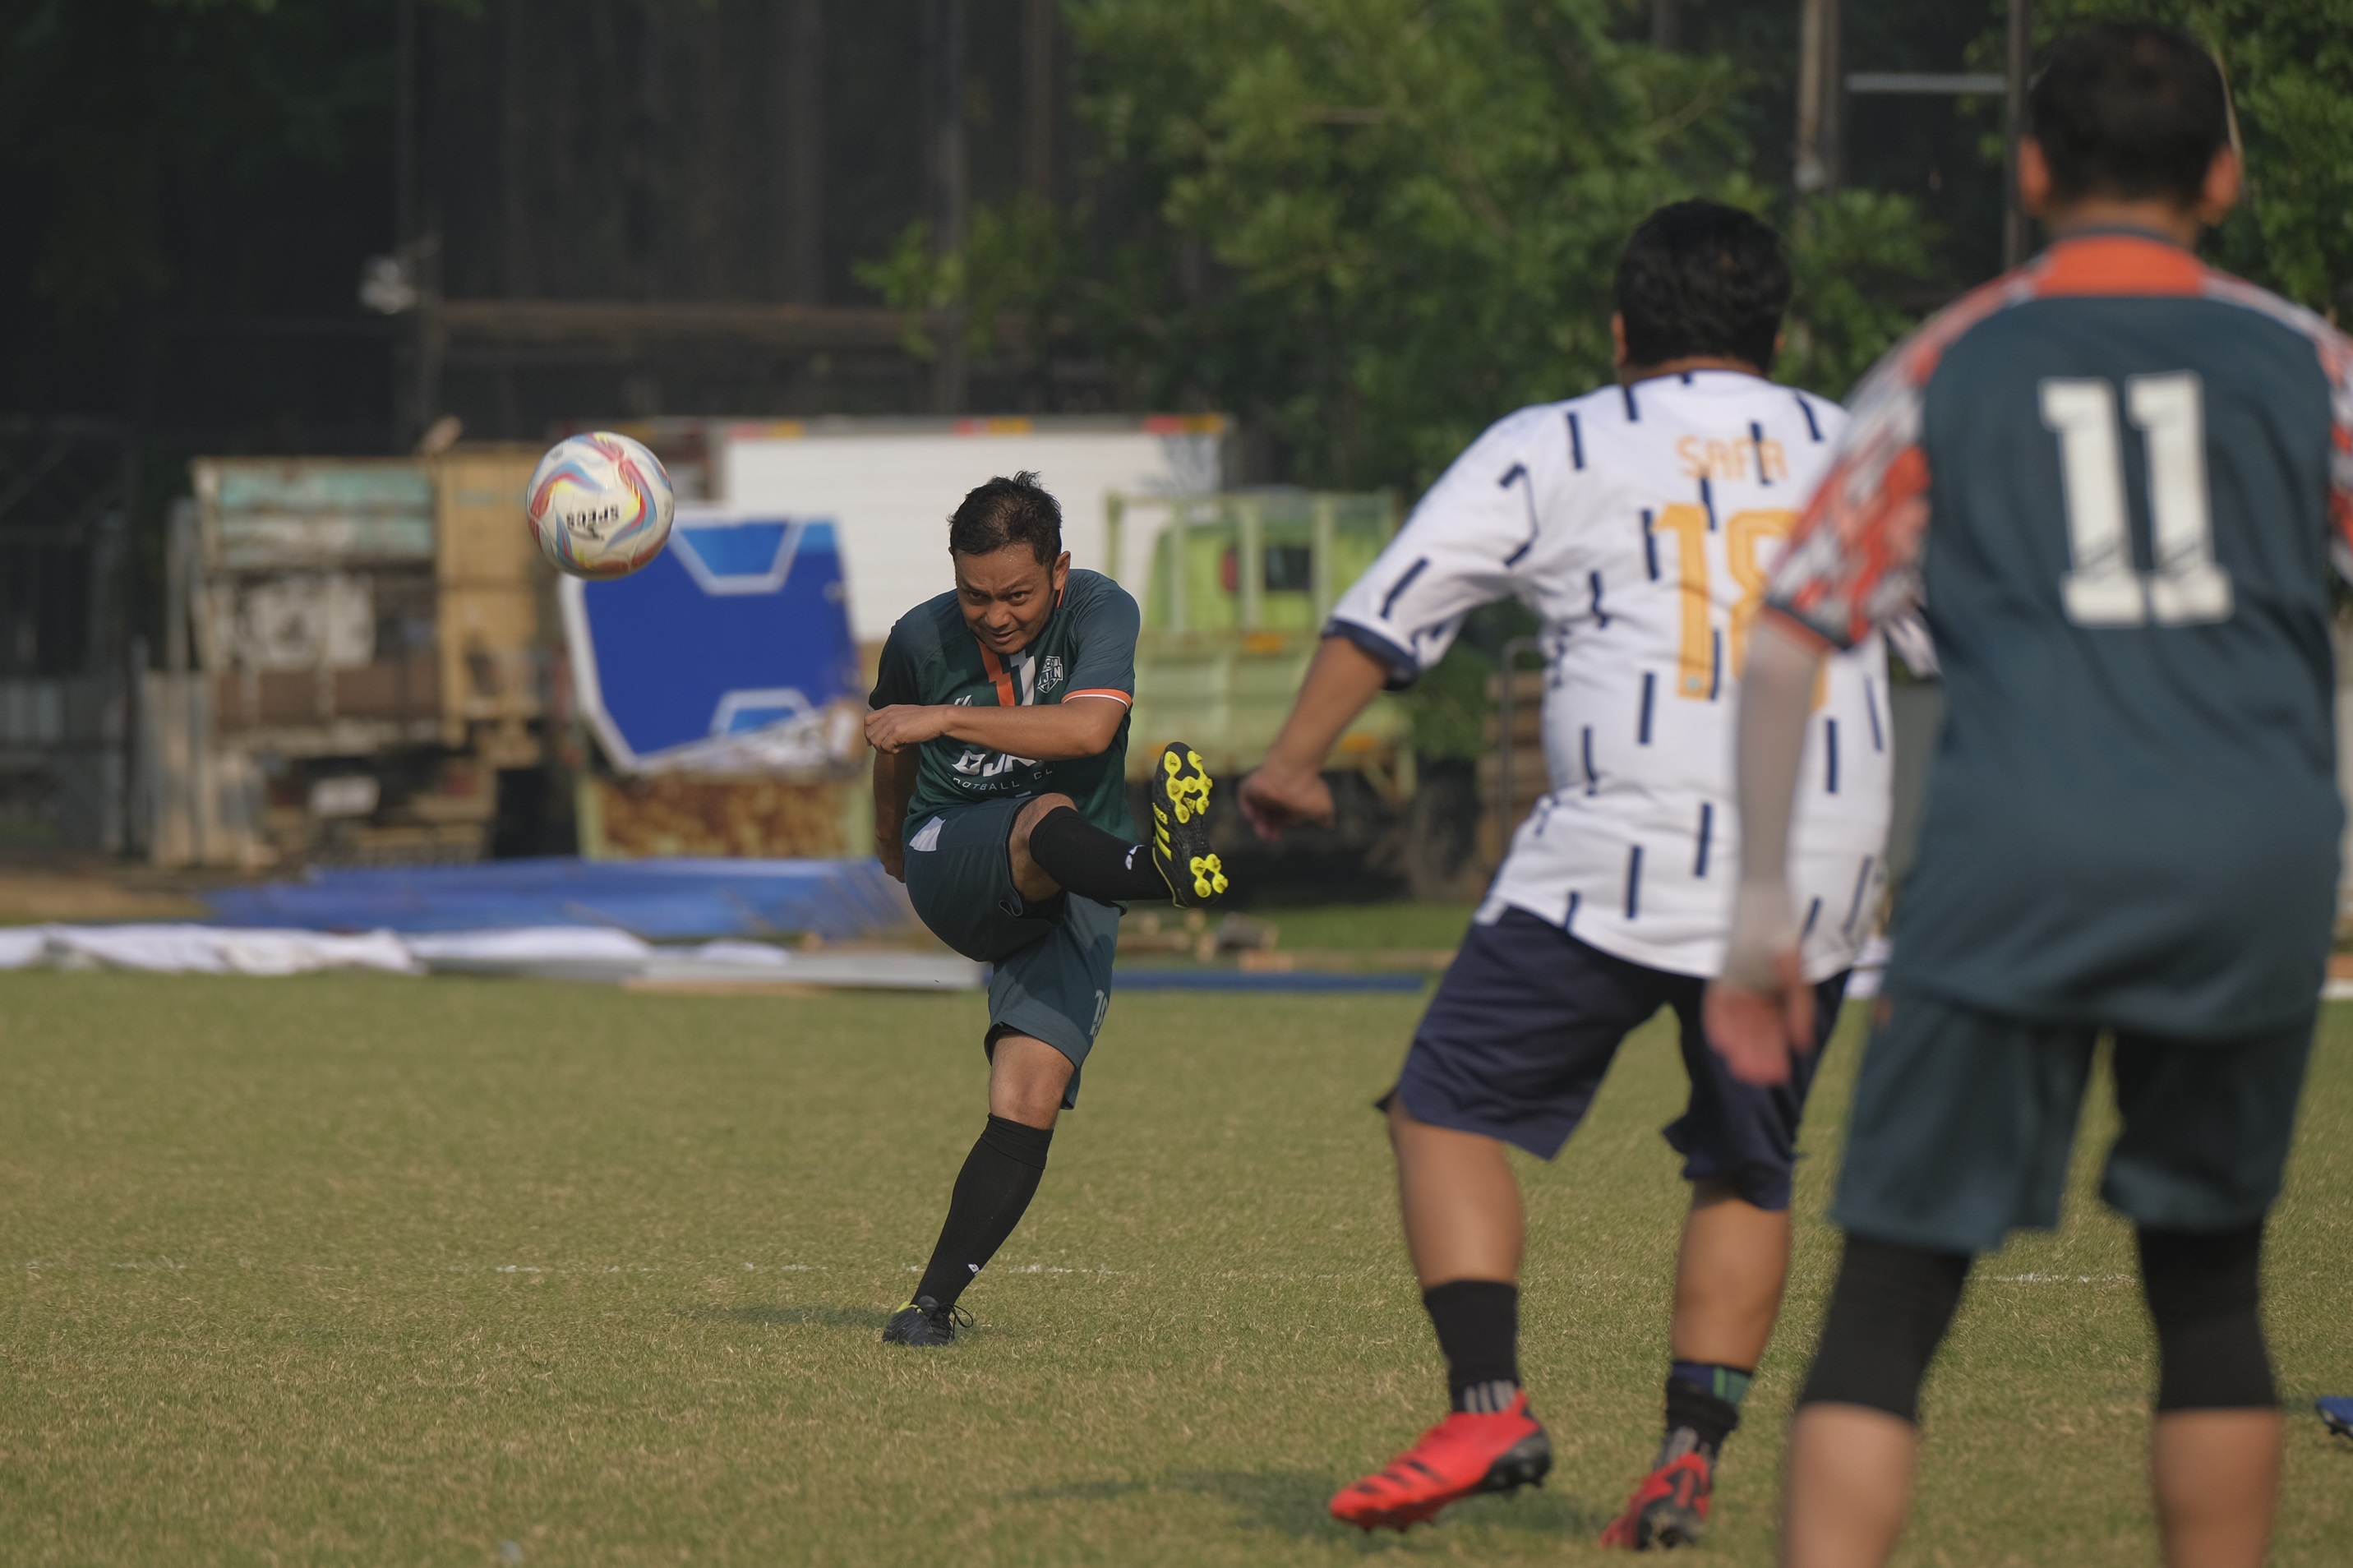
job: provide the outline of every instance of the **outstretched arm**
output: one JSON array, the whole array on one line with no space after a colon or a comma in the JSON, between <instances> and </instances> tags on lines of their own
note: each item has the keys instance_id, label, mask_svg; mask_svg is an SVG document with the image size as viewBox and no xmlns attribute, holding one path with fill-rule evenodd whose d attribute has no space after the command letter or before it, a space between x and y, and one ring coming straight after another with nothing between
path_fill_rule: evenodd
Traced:
<instances>
[{"instance_id":1,"label":"outstretched arm","mask_svg":"<svg viewBox=\"0 0 2353 1568\"><path fill-rule=\"evenodd\" d=\"M1777 1084L1788 1080L1791 1049L1810 1049L1814 1037L1813 991L1804 983L1797 923L1786 879L1789 826L1808 720L1823 651L1818 637L1776 614L1766 614L1756 623L1742 683L1736 749L1741 862L1733 923L1723 973L1707 990L1703 1009L1707 1035L1736 1077L1755 1084Z\"/></svg>"},{"instance_id":2,"label":"outstretched arm","mask_svg":"<svg viewBox=\"0 0 2353 1568\"><path fill-rule=\"evenodd\" d=\"M1307 822L1330 825L1335 813L1329 787L1322 778L1322 767L1340 735L1389 680L1389 668L1345 637L1331 636L1321 642L1285 725L1261 766L1243 780L1238 796L1241 811L1262 838L1274 839L1283 827Z\"/></svg>"},{"instance_id":3,"label":"outstretched arm","mask_svg":"<svg viewBox=\"0 0 2353 1568\"><path fill-rule=\"evenodd\" d=\"M1076 692L1060 703L999 708L991 707L895 705L874 710L866 718L866 735L879 752L894 752L944 736L989 750L1035 761L1064 761L1097 755L1109 749L1129 708L1114 697Z\"/></svg>"}]
</instances>

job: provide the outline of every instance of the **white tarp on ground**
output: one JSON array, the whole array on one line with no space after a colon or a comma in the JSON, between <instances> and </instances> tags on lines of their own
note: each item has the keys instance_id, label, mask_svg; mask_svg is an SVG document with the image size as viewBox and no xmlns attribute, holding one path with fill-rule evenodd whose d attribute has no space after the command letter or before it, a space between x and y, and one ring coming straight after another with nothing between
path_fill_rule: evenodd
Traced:
<instances>
[{"instance_id":1,"label":"white tarp on ground","mask_svg":"<svg viewBox=\"0 0 2353 1568\"><path fill-rule=\"evenodd\" d=\"M432 972L521 975L609 983L725 984L772 983L871 989L960 990L979 988L983 967L950 954L837 950L798 952L748 941L725 940L688 946L658 947L627 931L605 927L551 926L406 935L385 931L346 936L300 929L259 929L179 923L0 928L0 971L36 967L275 976L336 969L361 969L406 974Z\"/></svg>"},{"instance_id":2,"label":"white tarp on ground","mask_svg":"<svg viewBox=\"0 0 2353 1568\"><path fill-rule=\"evenodd\" d=\"M414 956L426 964L473 967L517 966L549 962L642 962L654 951L651 945L630 932L612 928L572 926L547 926L412 934L398 938Z\"/></svg>"},{"instance_id":3,"label":"white tarp on ground","mask_svg":"<svg viewBox=\"0 0 2353 1568\"><path fill-rule=\"evenodd\" d=\"M346 936L309 931L216 927L185 924L48 925L0 931L0 967L117 968L158 973L197 973L277 976L337 968L358 968L407 973L423 972L399 937L385 931Z\"/></svg>"}]
</instances>

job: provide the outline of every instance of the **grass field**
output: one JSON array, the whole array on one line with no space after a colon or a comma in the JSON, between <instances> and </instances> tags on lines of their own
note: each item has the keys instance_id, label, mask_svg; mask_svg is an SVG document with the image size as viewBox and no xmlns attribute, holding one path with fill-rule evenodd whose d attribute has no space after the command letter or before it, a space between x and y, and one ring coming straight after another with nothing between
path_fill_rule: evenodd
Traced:
<instances>
[{"instance_id":1,"label":"grass field","mask_svg":"<svg viewBox=\"0 0 2353 1568\"><path fill-rule=\"evenodd\" d=\"M1438 1529L1366 1540L1324 1520L1327 1494L1409 1439L1440 1407L1440 1370L1396 1238L1381 1128L1368 1110L1419 1009L1412 997L1130 999L1116 1007L1033 1215L967 1299L979 1327L944 1353L885 1349L876 1334L928 1249L949 1182L982 1117L973 998L754 999L643 995L537 983L343 977L251 981L26 973L0 979L0 1556L12 1563L1299 1563L1581 1561L1655 1441L1668 1269L1682 1194L1656 1128L1673 1114L1680 1070L1658 1025L1632 1041L1584 1132L1555 1165L1526 1165L1533 1232L1524 1360L1560 1458L1546 1491L1464 1506ZM2066 1228L1987 1261L1929 1395L1926 1468L1906 1563L2153 1563L2141 1476L2148 1348L2124 1229L2089 1200L2084 1160ZM2273 1235L2271 1321L2294 1434L2276 1563L2343 1563L2353 1534L2353 1445L2332 1447L2305 1407L2315 1392L2353 1391L2353 1015L2333 1009L2317 1054L2298 1160ZM1814 1107L1791 1311L1732 1448L1706 1563L1766 1563L1779 1436L1833 1251L1820 1215L1858 1043L1851 1013Z\"/></svg>"}]
</instances>

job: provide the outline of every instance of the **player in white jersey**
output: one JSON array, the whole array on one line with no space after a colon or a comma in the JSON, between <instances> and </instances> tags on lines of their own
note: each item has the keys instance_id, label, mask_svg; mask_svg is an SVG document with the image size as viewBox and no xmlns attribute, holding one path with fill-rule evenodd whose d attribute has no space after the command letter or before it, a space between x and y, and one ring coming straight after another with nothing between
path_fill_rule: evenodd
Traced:
<instances>
[{"instance_id":1,"label":"player in white jersey","mask_svg":"<svg viewBox=\"0 0 2353 1568\"><path fill-rule=\"evenodd\" d=\"M1448 1368L1452 1413L1388 1468L1339 1492L1331 1508L1345 1522L1404 1528L1459 1498L1540 1479L1551 1450L1519 1384L1516 1342L1523 1215L1504 1143L1550 1159L1576 1127L1622 1037L1665 1005L1677 1013L1692 1091L1686 1114L1664 1130L1693 1187L1675 1286L1664 1442L1652 1469L1603 1541L1636 1548L1688 1543L1704 1521L1714 1468L1777 1317L1788 1260L1790 1174L1809 1076L1766 1090L1733 1079L1699 1027L1701 989L1723 961L1738 869L1732 720L1748 639L1772 569L1844 419L1836 405L1766 379L1790 286L1777 236L1747 213L1694 200L1654 212L1627 244L1616 279L1620 384L1508 416L1477 439L1428 492L1398 538L1340 603L1282 735L1239 794L1261 833L1332 816L1320 771L1334 740L1378 689L1405 686L1443 654L1472 608L1514 596L1538 616L1547 663L1542 727L1552 789L1525 821L1417 1033L1387 1110L1409 1247ZM1830 663L1810 731L1790 873L1805 924L1802 957L1827 1031L1882 890L1892 755L1883 650L1870 638Z\"/></svg>"}]
</instances>

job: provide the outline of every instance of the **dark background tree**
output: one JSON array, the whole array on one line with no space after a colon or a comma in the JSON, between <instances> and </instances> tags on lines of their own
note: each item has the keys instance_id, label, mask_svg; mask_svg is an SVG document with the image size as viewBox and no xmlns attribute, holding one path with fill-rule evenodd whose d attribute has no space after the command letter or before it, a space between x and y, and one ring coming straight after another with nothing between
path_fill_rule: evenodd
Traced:
<instances>
[{"instance_id":1,"label":"dark background tree","mask_svg":"<svg viewBox=\"0 0 2353 1568\"><path fill-rule=\"evenodd\" d=\"M1787 226L1800 280L1786 374L1833 395L1906 322L2000 265L1999 100L1990 97L1845 97L1838 191L1799 202L1792 184L1800 0L0 0L0 159L13 200L0 259L10 334L0 365L0 410L123 420L169 476L188 450L400 450L445 407L477 435L537 439L554 421L657 412L786 413L1216 406L1242 416L1250 477L1418 488L1476 427L1519 401L1560 395L1602 375L1608 263L1623 231L1653 202L1700 191L1750 204ZM2249 206L2213 243L2219 260L2320 307L2353 270L2353 0L2045 0L2042 35L2088 16L2154 9L2213 38L2233 78L2253 181ZM1844 70L1990 70L2000 59L2000 0L1841 6ZM494 305L420 377L418 316L372 313L356 298L363 266L388 255L427 297ZM680 329L677 306L765 310L743 331ZM542 328L557 301L620 309Z\"/></svg>"}]
</instances>

